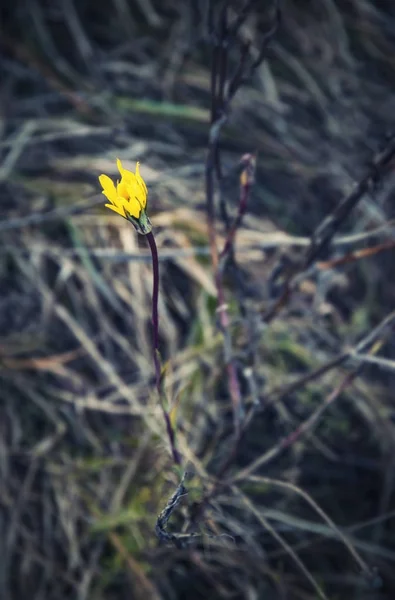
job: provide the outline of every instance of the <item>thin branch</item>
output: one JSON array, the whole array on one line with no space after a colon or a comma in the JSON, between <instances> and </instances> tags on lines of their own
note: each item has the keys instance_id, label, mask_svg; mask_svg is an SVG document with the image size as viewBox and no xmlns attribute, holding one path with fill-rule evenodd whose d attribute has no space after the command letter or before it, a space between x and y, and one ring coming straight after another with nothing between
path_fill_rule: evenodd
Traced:
<instances>
[{"instance_id":1,"label":"thin branch","mask_svg":"<svg viewBox=\"0 0 395 600\"><path fill-rule=\"evenodd\" d=\"M248 477L247 482L265 484L289 490L303 498L310 506L322 519L334 533L337 538L341 540L366 576L371 576L371 570L367 564L355 549L348 537L342 530L338 528L334 522L330 518L313 499L307 492L295 485L289 482L262 476L253 476Z\"/></svg>"},{"instance_id":2,"label":"thin branch","mask_svg":"<svg viewBox=\"0 0 395 600\"><path fill-rule=\"evenodd\" d=\"M216 216L214 196L215 188L214 174L216 176L220 191L220 208L226 231L229 233L230 223L222 187L222 172L220 160L219 143L221 131L228 119L231 101L242 83L249 55L249 43L242 43L239 61L234 74L230 79L226 89L228 65L228 54L230 41L235 39L239 28L246 17L254 2L249 2L231 27L228 23L228 4L224 4L219 15L218 26L215 25L214 8L214 3L210 1L208 17L209 35L213 45L211 73L211 118L205 174L206 194L206 208L209 242L217 290L219 323L224 337L224 345L225 363L228 376L228 384L233 410L234 424L236 439L239 435L241 419L243 413L240 389L236 367L233 359L232 342L229 330L229 319L222 279L222 269L219 263L219 256L216 238L215 221ZM239 208L239 222L244 214L249 188L246 184L245 200ZM226 249L227 255L231 247L238 224L230 235L229 243ZM274 26L271 36L265 36L265 49L276 30ZM252 74L254 69L250 69L249 74Z\"/></svg>"},{"instance_id":3,"label":"thin branch","mask_svg":"<svg viewBox=\"0 0 395 600\"><path fill-rule=\"evenodd\" d=\"M257 519L265 530L267 530L278 543L283 547L286 552L294 561L306 578L310 583L321 600L329 600L328 598L318 583L308 570L296 553L287 542L274 528L262 514L254 505L245 494L240 491L235 485L232 488L235 494L239 496L242 502Z\"/></svg>"},{"instance_id":4,"label":"thin branch","mask_svg":"<svg viewBox=\"0 0 395 600\"><path fill-rule=\"evenodd\" d=\"M311 245L305 259L305 268L309 267L323 252L327 251L334 236L340 227L365 194L373 190L390 165L395 156L395 135L388 142L383 150L377 153L372 161L372 165L369 171L348 196L342 200L332 213L318 227L312 236Z\"/></svg>"},{"instance_id":5,"label":"thin branch","mask_svg":"<svg viewBox=\"0 0 395 600\"><path fill-rule=\"evenodd\" d=\"M346 375L342 381L324 400L313 413L294 430L265 453L239 472L231 481L236 482L244 479L262 466L266 466L286 449L290 447L305 434L312 429L326 409L333 404L336 400L361 372L361 366L352 372Z\"/></svg>"},{"instance_id":6,"label":"thin branch","mask_svg":"<svg viewBox=\"0 0 395 600\"><path fill-rule=\"evenodd\" d=\"M294 281L297 276L311 267L323 253L328 251L335 235L341 226L364 195L373 189L389 170L395 155L395 135L388 142L383 150L377 153L372 161L372 167L362 180L356 185L351 193L342 200L331 214L325 218L312 235L310 246L306 253L304 260L297 266L291 267L286 275L282 293L274 303L262 316L265 323L270 323L287 303L292 294Z\"/></svg>"},{"instance_id":7,"label":"thin branch","mask_svg":"<svg viewBox=\"0 0 395 600\"><path fill-rule=\"evenodd\" d=\"M332 259L324 262L317 262L317 268L321 270L333 269L337 267L355 262L369 257L374 256L384 251L391 250L395 249L395 240L389 240L385 242L376 246L361 249L347 254L343 256Z\"/></svg>"}]
</instances>

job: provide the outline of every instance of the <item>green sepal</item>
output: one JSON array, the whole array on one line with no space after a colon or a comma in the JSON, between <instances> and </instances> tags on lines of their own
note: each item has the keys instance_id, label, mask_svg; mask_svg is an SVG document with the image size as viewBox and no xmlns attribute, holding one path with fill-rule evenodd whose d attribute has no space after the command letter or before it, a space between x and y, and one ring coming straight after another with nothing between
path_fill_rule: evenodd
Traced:
<instances>
[{"instance_id":1,"label":"green sepal","mask_svg":"<svg viewBox=\"0 0 395 600\"><path fill-rule=\"evenodd\" d=\"M138 233L145 235L151 232L152 228L152 225L144 209L141 209L140 217L138 219L128 214L128 219L133 225Z\"/></svg>"}]
</instances>

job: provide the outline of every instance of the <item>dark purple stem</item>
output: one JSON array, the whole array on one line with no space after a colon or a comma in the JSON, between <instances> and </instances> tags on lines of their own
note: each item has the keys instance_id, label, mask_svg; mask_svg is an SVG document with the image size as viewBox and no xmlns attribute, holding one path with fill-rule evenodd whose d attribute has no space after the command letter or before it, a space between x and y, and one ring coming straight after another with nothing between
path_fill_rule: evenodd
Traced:
<instances>
[{"instance_id":1,"label":"dark purple stem","mask_svg":"<svg viewBox=\"0 0 395 600\"><path fill-rule=\"evenodd\" d=\"M175 441L175 433L171 423L170 417L164 406L163 397L161 386L161 370L159 346L159 319L158 310L159 288L159 264L157 247L152 231L145 235L149 243L152 257L153 279L152 310L153 344L153 353L155 369L155 374L156 386L160 401L166 426L166 429L170 444L174 462L177 466L181 464L181 458L179 453L176 448Z\"/></svg>"},{"instance_id":2,"label":"dark purple stem","mask_svg":"<svg viewBox=\"0 0 395 600\"><path fill-rule=\"evenodd\" d=\"M158 309L159 287L159 264L157 248L154 236L152 231L145 235L149 243L152 256L153 280L152 309L153 342L153 349L155 369L156 386L160 394L160 385L161 371L159 353L159 322Z\"/></svg>"}]
</instances>

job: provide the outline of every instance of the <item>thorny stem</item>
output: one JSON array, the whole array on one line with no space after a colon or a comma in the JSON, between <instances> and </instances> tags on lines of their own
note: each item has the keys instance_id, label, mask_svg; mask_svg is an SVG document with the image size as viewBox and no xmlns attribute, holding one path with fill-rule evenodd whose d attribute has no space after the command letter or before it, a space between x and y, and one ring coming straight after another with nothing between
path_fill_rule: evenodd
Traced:
<instances>
[{"instance_id":1,"label":"thorny stem","mask_svg":"<svg viewBox=\"0 0 395 600\"><path fill-rule=\"evenodd\" d=\"M215 280L217 291L218 316L221 330L224 336L224 348L226 369L228 374L228 383L233 409L235 432L237 438L240 426L240 409L241 405L240 390L235 366L232 360L232 355L231 342L229 332L229 318L226 303L221 274L219 270L219 261L218 250L216 241L214 199L214 172L215 158L217 150L217 143L218 139L214 133L217 123L213 122L210 134L209 149L206 162L206 203L207 219L211 257L215 275ZM215 85L215 77L213 80L213 88ZM214 107L212 117L215 113ZM211 92L215 92L214 88Z\"/></svg>"},{"instance_id":2,"label":"thorny stem","mask_svg":"<svg viewBox=\"0 0 395 600\"><path fill-rule=\"evenodd\" d=\"M161 387L161 370L159 346L159 319L158 310L159 288L159 264L157 247L152 231L145 235L149 243L152 257L153 277L152 312L153 344L153 353L155 369L155 374L156 386L165 422L167 434L169 439L173 460L176 465L181 465L181 457L176 447L174 430L172 426L169 414L164 405L163 393Z\"/></svg>"},{"instance_id":3,"label":"thorny stem","mask_svg":"<svg viewBox=\"0 0 395 600\"><path fill-rule=\"evenodd\" d=\"M255 168L255 156L248 154L243 157L244 168L241 175L240 186L240 201L237 215L232 225L228 228L227 237L223 248L220 254L221 261L216 273L216 282L218 293L218 310L222 329L226 333L229 327L229 318L226 310L225 297L222 282L222 277L226 262L229 257L234 262L234 242L237 231L241 224L242 220L247 208L247 202L252 184L253 184ZM240 436L242 419L244 415L241 400L241 393L238 379L236 369L232 361L232 355L230 339L225 338L225 360L228 376L230 392L234 414L234 421L236 437L236 444Z\"/></svg>"},{"instance_id":4,"label":"thorny stem","mask_svg":"<svg viewBox=\"0 0 395 600\"><path fill-rule=\"evenodd\" d=\"M224 115L218 117L217 94L217 74L216 63L217 53L215 48L213 59L211 86L211 97L212 101L211 116L211 124L209 146L206 162L206 208L210 250L212 262L215 274L215 280L217 291L217 298L220 327L224 336L225 358L226 369L228 374L228 384L233 407L234 421L236 436L238 436L240 416L240 407L241 405L239 385L235 368L232 359L231 342L229 332L229 321L221 275L219 271L219 260L215 228L214 187L214 173L215 165L218 164L218 142L220 129L225 120Z\"/></svg>"},{"instance_id":5,"label":"thorny stem","mask_svg":"<svg viewBox=\"0 0 395 600\"><path fill-rule=\"evenodd\" d=\"M213 157L215 156L215 147L213 144L209 151L206 167L206 197L207 215L210 247L212 262L215 273L215 280L217 291L218 316L221 330L224 336L224 348L226 369L228 374L228 385L233 407L234 423L236 438L239 434L241 410L241 398L239 385L236 370L232 358L232 354L231 341L229 331L229 318L221 274L219 268L218 250L216 242L216 237L214 221L215 216L214 205Z\"/></svg>"},{"instance_id":6,"label":"thorny stem","mask_svg":"<svg viewBox=\"0 0 395 600\"><path fill-rule=\"evenodd\" d=\"M214 13L214 1L209 1L208 18L208 28L213 47L211 71L211 117L208 150L206 162L206 210L210 251L216 282L219 322L220 328L223 334L225 362L228 378L228 386L233 412L235 439L239 438L243 413L242 401L236 366L233 358L232 341L229 329L230 324L222 278L223 269L219 258L225 258L222 264L226 263L226 255L232 256L233 240L245 210L250 185L245 185L244 194L239 207L239 213L232 228L228 215L225 199L222 188L222 173L219 148L221 130L228 120L231 102L238 90L264 59L268 43L276 32L279 20L278 0L274 1L275 16L272 27L265 35L259 57L248 66L250 55L250 42L241 43L238 65L232 75L228 78L228 54L230 42L236 39L237 33L256 0L249 0L239 16L230 23L227 2L222 6L217 24ZM215 175L220 189L220 212L225 225L227 241L220 257L217 246L215 224L214 184Z\"/></svg>"}]
</instances>

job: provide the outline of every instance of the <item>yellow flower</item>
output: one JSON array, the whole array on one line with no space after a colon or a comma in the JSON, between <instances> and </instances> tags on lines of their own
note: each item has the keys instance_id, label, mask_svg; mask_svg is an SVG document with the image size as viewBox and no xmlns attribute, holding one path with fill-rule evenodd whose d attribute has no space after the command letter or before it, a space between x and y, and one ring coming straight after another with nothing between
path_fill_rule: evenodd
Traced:
<instances>
[{"instance_id":1,"label":"yellow flower","mask_svg":"<svg viewBox=\"0 0 395 600\"><path fill-rule=\"evenodd\" d=\"M139 172L139 162L136 163L136 171L135 173L123 168L121 161L117 158L117 165L122 179L115 184L107 175L103 174L98 177L103 190L102 192L111 204L104 204L107 207L133 223L136 229L139 233L146 234L150 232L152 228L151 222L147 216L145 211L147 204L147 199L148 191L145 183Z\"/></svg>"}]
</instances>

